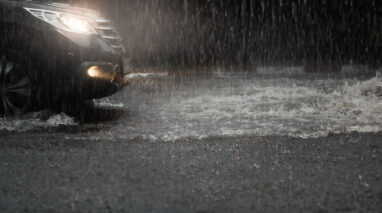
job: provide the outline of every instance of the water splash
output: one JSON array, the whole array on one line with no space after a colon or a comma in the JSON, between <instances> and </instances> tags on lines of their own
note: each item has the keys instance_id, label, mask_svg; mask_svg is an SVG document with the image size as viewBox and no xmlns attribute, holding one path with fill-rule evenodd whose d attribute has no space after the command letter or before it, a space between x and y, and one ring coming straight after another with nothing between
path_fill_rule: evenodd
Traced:
<instances>
[{"instance_id":1,"label":"water splash","mask_svg":"<svg viewBox=\"0 0 382 213\"><path fill-rule=\"evenodd\" d=\"M147 80L134 82L130 87L115 96L95 101L95 107L118 109L130 111L117 117L118 121L99 129L98 133L91 132L91 137L100 140L120 140L136 138L157 141L172 141L187 138L202 138L220 136L267 136L271 135L310 138L324 137L330 134L356 132L368 133L382 131L382 99L379 92L382 85L380 77L364 81L357 80L353 78L332 78L315 76L298 73L297 77L287 78L281 77L278 70L275 75L252 75L240 73L221 73L208 76L187 77L175 76L167 76L163 79L157 78L147 84L141 84ZM0 131L15 131L20 132L33 131L60 126L79 126L73 118L64 114L55 115L39 112L28 115L21 119L8 119L0 118ZM86 137L85 131L82 136Z\"/></svg>"},{"instance_id":2,"label":"water splash","mask_svg":"<svg viewBox=\"0 0 382 213\"><path fill-rule=\"evenodd\" d=\"M74 118L67 115L63 113L59 114L51 114L50 112L42 111L40 112L36 112L30 113L26 115L21 118L9 118L11 117L5 118L6 117L0 118L0 131L21 132L41 131L42 130L62 126L78 126Z\"/></svg>"},{"instance_id":3,"label":"water splash","mask_svg":"<svg viewBox=\"0 0 382 213\"><path fill-rule=\"evenodd\" d=\"M366 95L364 91L378 86L382 81L377 78L362 82L356 80L330 79L313 80L280 78L276 79L247 78L240 80L233 77L229 81L225 75L223 80L211 79L198 81L188 85L179 86L174 89L160 92L144 102L149 103L139 108L140 114L139 120L125 120L122 125L116 126L109 130L106 137L120 139L137 137L146 139L171 141L189 137L200 138L219 136L231 136L254 135L259 136L276 135L309 138L320 137L335 133L364 132L376 132L382 130L382 99L377 94L373 93Z\"/></svg>"}]
</instances>

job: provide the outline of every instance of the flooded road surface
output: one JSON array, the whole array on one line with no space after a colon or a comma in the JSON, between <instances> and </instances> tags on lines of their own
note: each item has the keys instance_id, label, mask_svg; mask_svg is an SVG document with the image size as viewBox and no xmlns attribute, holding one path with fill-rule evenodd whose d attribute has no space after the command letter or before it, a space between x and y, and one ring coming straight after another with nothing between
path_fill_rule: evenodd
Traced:
<instances>
[{"instance_id":1,"label":"flooded road surface","mask_svg":"<svg viewBox=\"0 0 382 213\"><path fill-rule=\"evenodd\" d=\"M259 70L258 74L218 72L203 75L149 74L135 74L131 76L131 86L115 96L96 101L95 106L87 105L77 113L53 113L49 111L35 112L20 118L0 118L0 212L83 212L297 212L379 212L382 207L382 155L381 82L375 75L331 74L306 74L294 69Z\"/></svg>"},{"instance_id":2,"label":"flooded road surface","mask_svg":"<svg viewBox=\"0 0 382 213\"><path fill-rule=\"evenodd\" d=\"M258 70L257 74L241 72L223 72L217 70L207 75L180 75L161 73L148 74L138 73L131 75L131 86L115 96L96 101L96 108L106 109L104 117L113 117L114 110L126 112L117 115L112 122L100 127L99 132L91 133L92 138L99 139L113 140L141 138L157 141L172 141L184 138L204 138L220 136L288 136L304 138L316 138L332 134L356 132L365 133L382 131L382 81L373 74L365 75L366 70L359 70L358 75L356 68L349 68L342 73L322 74L305 74L298 68L269 68ZM13 131L37 131L48 128L65 127L75 127L79 125L74 117L64 114L50 114L46 115L42 112L27 115L21 119L0 119L0 130ZM94 122L101 124L103 120Z\"/></svg>"}]
</instances>

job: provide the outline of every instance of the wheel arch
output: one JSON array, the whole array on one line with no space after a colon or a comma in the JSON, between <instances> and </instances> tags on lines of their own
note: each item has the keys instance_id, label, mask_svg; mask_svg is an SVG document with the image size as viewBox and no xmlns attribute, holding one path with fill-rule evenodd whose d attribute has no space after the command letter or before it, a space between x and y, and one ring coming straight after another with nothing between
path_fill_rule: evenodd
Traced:
<instances>
[{"instance_id":1,"label":"wheel arch","mask_svg":"<svg viewBox=\"0 0 382 213\"><path fill-rule=\"evenodd\" d=\"M44 44L45 34L42 30L34 28L30 26L17 23L7 22L0 22L0 28L4 32L0 36L1 40L0 41L0 48L4 48L21 49L25 51L25 48L31 49Z\"/></svg>"}]
</instances>

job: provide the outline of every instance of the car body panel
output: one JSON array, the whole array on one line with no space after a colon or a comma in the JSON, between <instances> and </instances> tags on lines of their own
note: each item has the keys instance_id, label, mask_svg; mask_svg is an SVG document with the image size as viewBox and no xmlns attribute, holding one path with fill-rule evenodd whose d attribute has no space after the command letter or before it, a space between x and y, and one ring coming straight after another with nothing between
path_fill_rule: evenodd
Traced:
<instances>
[{"instance_id":1,"label":"car body panel","mask_svg":"<svg viewBox=\"0 0 382 213\"><path fill-rule=\"evenodd\" d=\"M125 86L127 82L110 82L100 79L93 79L86 75L86 70L88 67L80 66L86 63L110 63L114 65L118 65L118 79L123 79L123 60L126 51L122 44L121 39L117 31L115 30L110 21L102 17L96 12L86 9L71 7L69 5L24 1L10 1L0 0L0 26L5 33L9 35L1 44L1 48L13 48L20 49L21 52L26 52L33 62L38 72L33 74L37 77L36 81L44 85L44 89L49 93L59 95L77 96L86 99L99 98L111 95ZM83 34L71 32L59 29L48 23L36 17L23 8L31 8L41 10L46 10L78 15L85 15L93 20L98 20L102 24L107 24L111 36L105 35L101 30L94 34Z\"/></svg>"}]
</instances>

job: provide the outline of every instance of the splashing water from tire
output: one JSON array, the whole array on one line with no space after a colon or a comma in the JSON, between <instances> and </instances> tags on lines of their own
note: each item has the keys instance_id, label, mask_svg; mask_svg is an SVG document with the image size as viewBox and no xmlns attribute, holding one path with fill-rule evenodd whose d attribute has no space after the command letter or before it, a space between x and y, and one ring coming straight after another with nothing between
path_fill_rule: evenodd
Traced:
<instances>
[{"instance_id":1,"label":"splashing water from tire","mask_svg":"<svg viewBox=\"0 0 382 213\"><path fill-rule=\"evenodd\" d=\"M382 130L382 98L372 92L366 96L365 91L374 91L381 84L381 80L377 78L365 81L339 78L321 78L311 79L307 76L299 76L294 78L270 77L263 77L255 75L232 74L231 78L226 75L203 78L183 79L170 79L149 88L130 88L122 98L131 109L139 115L135 117L127 117L121 120L120 124L103 133L104 137L120 139L137 137L154 140L175 140L188 137L199 138L224 136L259 135L257 136L277 135L308 138L325 136L336 133L361 132L376 132Z\"/></svg>"},{"instance_id":2,"label":"splashing water from tire","mask_svg":"<svg viewBox=\"0 0 382 213\"><path fill-rule=\"evenodd\" d=\"M184 76L159 74L157 79L153 74L149 80L146 75L137 75L140 79L134 81L130 87L113 97L96 101L97 107L119 108L129 112L116 120L111 127L101 129L96 133L89 133L94 138L109 140L116 140L136 138L170 141L185 138L194 138L242 136L246 135L263 136L271 135L310 138L326 136L330 134L355 132L376 132L382 130L382 114L381 79L377 78L362 81L341 76L329 77L322 75L303 74L299 72L297 76L282 77L280 73L263 75L243 73L223 73L219 72L215 75L201 76ZM52 115L47 119L43 120L37 118L19 119L10 121L0 120L0 130L17 131L33 131L37 129L65 125L74 126L79 125L70 117L64 114Z\"/></svg>"}]
</instances>

